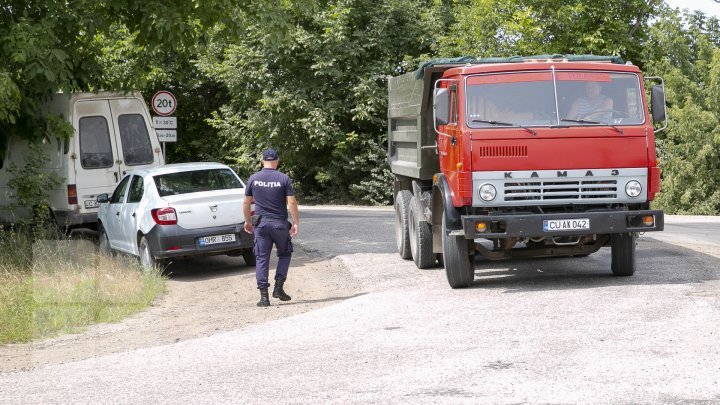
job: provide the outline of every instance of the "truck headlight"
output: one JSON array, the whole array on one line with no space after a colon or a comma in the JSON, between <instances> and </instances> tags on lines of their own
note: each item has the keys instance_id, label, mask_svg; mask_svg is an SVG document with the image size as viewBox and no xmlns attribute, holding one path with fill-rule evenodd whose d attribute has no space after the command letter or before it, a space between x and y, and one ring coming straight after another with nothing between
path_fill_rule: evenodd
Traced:
<instances>
[{"instance_id":1,"label":"truck headlight","mask_svg":"<svg viewBox=\"0 0 720 405\"><path fill-rule=\"evenodd\" d=\"M641 194L642 190L642 186L638 181L634 180L632 180L627 183L625 187L625 191L628 196L632 198L638 197Z\"/></svg>"},{"instance_id":2,"label":"truck headlight","mask_svg":"<svg viewBox=\"0 0 720 405\"><path fill-rule=\"evenodd\" d=\"M497 194L497 190L496 189L493 185L489 184L483 184L479 189L479 195L481 199L488 202L494 200Z\"/></svg>"}]
</instances>

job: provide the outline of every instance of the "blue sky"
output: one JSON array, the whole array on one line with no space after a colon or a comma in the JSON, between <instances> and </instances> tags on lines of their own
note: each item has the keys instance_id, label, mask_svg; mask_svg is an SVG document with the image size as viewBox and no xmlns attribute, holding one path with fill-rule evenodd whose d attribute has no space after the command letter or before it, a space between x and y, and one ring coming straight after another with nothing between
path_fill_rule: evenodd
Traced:
<instances>
[{"instance_id":1,"label":"blue sky","mask_svg":"<svg viewBox=\"0 0 720 405\"><path fill-rule=\"evenodd\" d=\"M714 16L720 19L720 4L712 0L666 0L667 4L674 8L678 8L682 9L686 8L692 10L699 10L703 12L709 16Z\"/></svg>"}]
</instances>

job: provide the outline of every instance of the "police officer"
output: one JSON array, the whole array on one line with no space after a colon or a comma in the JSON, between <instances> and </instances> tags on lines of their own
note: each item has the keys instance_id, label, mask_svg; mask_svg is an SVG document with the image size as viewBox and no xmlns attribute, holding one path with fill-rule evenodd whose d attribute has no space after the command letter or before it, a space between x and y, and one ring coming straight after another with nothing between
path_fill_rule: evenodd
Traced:
<instances>
[{"instance_id":1,"label":"police officer","mask_svg":"<svg viewBox=\"0 0 720 405\"><path fill-rule=\"evenodd\" d=\"M270 305L268 294L269 260L273 244L275 244L278 258L273 296L283 301L288 301L292 298L284 292L283 286L286 279L293 249L291 240L298 232L299 222L298 207L290 177L277 170L279 155L274 149L263 150L262 159L263 169L249 177L246 189L243 210L245 222L244 228L247 233L254 233L254 252L256 256L256 279L261 298L257 306L266 307ZM256 218L255 222L251 222L251 205L254 201ZM288 221L288 207L293 220L292 225Z\"/></svg>"}]
</instances>

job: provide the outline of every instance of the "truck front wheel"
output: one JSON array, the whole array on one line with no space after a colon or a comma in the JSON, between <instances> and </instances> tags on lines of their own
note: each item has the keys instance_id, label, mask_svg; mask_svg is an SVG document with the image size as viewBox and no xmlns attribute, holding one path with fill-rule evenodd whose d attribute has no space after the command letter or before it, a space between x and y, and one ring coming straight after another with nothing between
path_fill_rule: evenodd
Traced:
<instances>
[{"instance_id":1,"label":"truck front wheel","mask_svg":"<svg viewBox=\"0 0 720 405\"><path fill-rule=\"evenodd\" d=\"M398 192L395 201L395 218L396 222L395 226L396 234L396 241L399 254L403 259L407 260L412 258L410 243L408 216L410 201L412 197L412 193L407 190L402 190Z\"/></svg>"},{"instance_id":2,"label":"truck front wheel","mask_svg":"<svg viewBox=\"0 0 720 405\"><path fill-rule=\"evenodd\" d=\"M443 210L441 235L442 233L443 260L447 278L449 283L452 288L465 288L472 284L474 280L474 264L471 260L468 251L467 240L462 236L452 236L447 234L446 216Z\"/></svg>"},{"instance_id":3,"label":"truck front wheel","mask_svg":"<svg viewBox=\"0 0 720 405\"><path fill-rule=\"evenodd\" d=\"M636 233L622 233L612 235L611 240L611 269L614 275L619 276L630 276L634 274L636 266Z\"/></svg>"},{"instance_id":4,"label":"truck front wheel","mask_svg":"<svg viewBox=\"0 0 720 405\"><path fill-rule=\"evenodd\" d=\"M416 265L420 269L424 269L433 266L436 262L437 255L432 252L432 229L428 222L420 220L420 211L422 208L420 202L413 196L410 201L410 206L408 218L409 233L411 250L413 259Z\"/></svg>"}]
</instances>

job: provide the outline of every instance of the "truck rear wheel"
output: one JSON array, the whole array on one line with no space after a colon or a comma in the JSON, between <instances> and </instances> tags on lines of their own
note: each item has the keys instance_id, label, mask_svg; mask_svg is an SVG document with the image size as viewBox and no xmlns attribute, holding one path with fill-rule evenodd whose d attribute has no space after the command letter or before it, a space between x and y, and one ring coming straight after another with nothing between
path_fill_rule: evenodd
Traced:
<instances>
[{"instance_id":1,"label":"truck rear wheel","mask_svg":"<svg viewBox=\"0 0 720 405\"><path fill-rule=\"evenodd\" d=\"M412 193L407 190L402 190L398 192L395 201L395 216L396 222L395 226L396 232L396 241L399 254L403 259L408 260L412 258L412 254L410 244L409 231L408 216L410 201L412 197Z\"/></svg>"},{"instance_id":2,"label":"truck rear wheel","mask_svg":"<svg viewBox=\"0 0 720 405\"><path fill-rule=\"evenodd\" d=\"M614 275L619 276L630 276L634 274L636 266L636 233L622 233L612 235L611 240L611 269Z\"/></svg>"},{"instance_id":3,"label":"truck rear wheel","mask_svg":"<svg viewBox=\"0 0 720 405\"><path fill-rule=\"evenodd\" d=\"M413 196L410 201L410 206L408 218L409 236L412 256L416 266L420 269L424 269L433 266L436 262L436 255L432 251L432 228L428 222L420 220L421 216L420 213L422 209L420 202Z\"/></svg>"},{"instance_id":4,"label":"truck rear wheel","mask_svg":"<svg viewBox=\"0 0 720 405\"><path fill-rule=\"evenodd\" d=\"M443 210L441 235L442 233L443 260L447 278L449 283L452 288L465 288L472 284L474 280L474 263L470 258L468 250L467 241L463 236L451 236L447 234L446 214Z\"/></svg>"}]
</instances>

